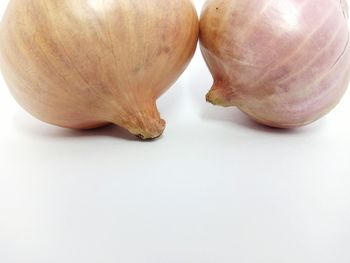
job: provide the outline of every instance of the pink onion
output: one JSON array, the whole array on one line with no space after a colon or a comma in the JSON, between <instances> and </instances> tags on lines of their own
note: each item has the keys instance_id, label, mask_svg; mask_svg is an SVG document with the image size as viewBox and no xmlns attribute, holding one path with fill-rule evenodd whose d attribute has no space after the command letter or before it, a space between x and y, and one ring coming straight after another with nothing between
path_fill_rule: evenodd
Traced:
<instances>
[{"instance_id":1,"label":"pink onion","mask_svg":"<svg viewBox=\"0 0 350 263\"><path fill-rule=\"evenodd\" d=\"M350 52L346 2L337 0L208 0L203 10L200 23L200 38L202 52L214 79L214 84L206 99L215 105L230 106L236 106L260 123L274 127L287 128L296 127L308 124L322 117L335 107L343 95L349 83L350 71Z\"/></svg>"}]
</instances>

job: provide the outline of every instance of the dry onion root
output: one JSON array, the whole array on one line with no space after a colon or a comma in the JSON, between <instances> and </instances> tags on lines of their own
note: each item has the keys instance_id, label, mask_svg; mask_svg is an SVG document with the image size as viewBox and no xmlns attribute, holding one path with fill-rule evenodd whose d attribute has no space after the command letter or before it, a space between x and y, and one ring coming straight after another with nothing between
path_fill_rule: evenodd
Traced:
<instances>
[{"instance_id":1,"label":"dry onion root","mask_svg":"<svg viewBox=\"0 0 350 263\"><path fill-rule=\"evenodd\" d=\"M55 125L69 128L84 129L96 128L111 123L122 126L143 139L155 138L161 135L165 127L165 122L161 119L156 106L156 100L179 76L187 66L195 51L198 35L198 17L190 0L64 0L11 0L1 24L0 42L1 48L1 69L11 91L16 99L26 110L39 119Z\"/></svg>"},{"instance_id":2,"label":"dry onion root","mask_svg":"<svg viewBox=\"0 0 350 263\"><path fill-rule=\"evenodd\" d=\"M214 84L206 99L215 105L228 106L236 106L260 123L274 127L285 128L297 127L308 124L322 117L335 107L343 95L349 83L350 59L349 31L347 24L347 6L344 0L208 0L203 10L200 22L200 35L201 49L214 80Z\"/></svg>"}]
</instances>

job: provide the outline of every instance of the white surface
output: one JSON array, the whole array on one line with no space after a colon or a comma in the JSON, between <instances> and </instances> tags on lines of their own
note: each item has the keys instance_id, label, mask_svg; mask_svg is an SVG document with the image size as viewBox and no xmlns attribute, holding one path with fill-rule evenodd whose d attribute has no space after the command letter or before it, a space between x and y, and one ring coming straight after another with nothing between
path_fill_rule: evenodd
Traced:
<instances>
[{"instance_id":1,"label":"white surface","mask_svg":"<svg viewBox=\"0 0 350 263\"><path fill-rule=\"evenodd\" d=\"M198 51L196 57L179 81L159 102L159 108L168 124L164 136L153 142L139 142L118 128L113 127L87 132L71 131L50 126L36 120L19 108L10 95L2 79L0 83L0 117L2 121L0 132L0 263L7 263L192 263L332 263L350 263L350 95L349 91L339 106L327 117L312 125L296 131L278 131L256 125L235 109L218 108L205 103L204 96L211 83L211 78ZM0 6L2 12L8 1L1 1ZM196 1L200 7L203 1Z\"/></svg>"}]
</instances>

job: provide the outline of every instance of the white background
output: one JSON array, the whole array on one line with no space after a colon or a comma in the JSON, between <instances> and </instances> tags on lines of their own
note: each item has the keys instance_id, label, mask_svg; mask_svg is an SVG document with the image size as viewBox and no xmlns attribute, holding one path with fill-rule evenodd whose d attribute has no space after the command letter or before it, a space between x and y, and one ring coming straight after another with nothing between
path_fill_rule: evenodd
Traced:
<instances>
[{"instance_id":1,"label":"white background","mask_svg":"<svg viewBox=\"0 0 350 263\"><path fill-rule=\"evenodd\" d=\"M22 110L11 97L4 82L0 78L0 263L6 263L205 263L334 263L350 263L350 95L349 91L338 107L324 119L307 127L292 131L274 130L257 125L249 120L235 108L218 108L205 103L204 97L211 84L211 77L198 51L192 63L173 88L159 100L159 108L167 123L165 135L154 142L139 142L118 127L110 127L88 132L73 131L50 126L33 118ZM0 7L3 12L8 1L1 0ZM198 9L204 1L196 1Z\"/></svg>"}]
</instances>

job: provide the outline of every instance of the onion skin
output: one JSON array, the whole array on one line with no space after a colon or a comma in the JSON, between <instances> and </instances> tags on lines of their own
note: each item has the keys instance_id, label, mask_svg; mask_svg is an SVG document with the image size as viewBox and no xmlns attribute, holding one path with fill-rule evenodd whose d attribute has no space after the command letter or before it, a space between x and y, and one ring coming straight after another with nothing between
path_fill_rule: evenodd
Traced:
<instances>
[{"instance_id":1,"label":"onion skin","mask_svg":"<svg viewBox=\"0 0 350 263\"><path fill-rule=\"evenodd\" d=\"M346 91L349 82L350 62L349 32L347 24L347 8L346 1L323 0L208 0L204 6L200 21L200 41L202 53L214 78L214 84L206 99L215 105L228 106L236 106L258 122L265 125L280 128L292 128L306 125L320 118L329 112L336 106Z\"/></svg>"},{"instance_id":2,"label":"onion skin","mask_svg":"<svg viewBox=\"0 0 350 263\"><path fill-rule=\"evenodd\" d=\"M198 17L190 0L63 0L11 0L1 24L0 41L0 63L3 74L14 97L25 109L40 120L62 127L78 129L87 129L100 127L112 123L123 127L143 139L152 139L160 136L165 128L165 121L161 119L156 106L156 99L169 88L185 69L194 54L198 38Z\"/></svg>"}]
</instances>

